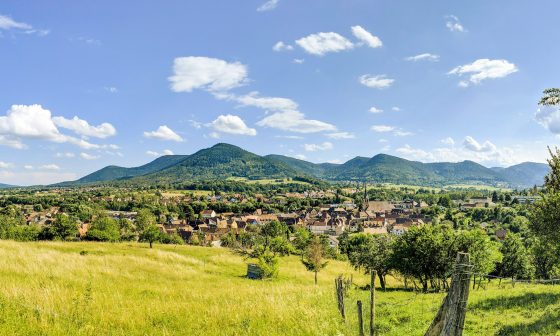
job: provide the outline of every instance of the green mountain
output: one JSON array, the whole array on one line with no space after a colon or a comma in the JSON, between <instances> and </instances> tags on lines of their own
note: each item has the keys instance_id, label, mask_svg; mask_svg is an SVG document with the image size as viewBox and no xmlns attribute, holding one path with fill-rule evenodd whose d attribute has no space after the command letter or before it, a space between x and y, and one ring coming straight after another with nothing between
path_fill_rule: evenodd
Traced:
<instances>
[{"instance_id":1,"label":"green mountain","mask_svg":"<svg viewBox=\"0 0 560 336\"><path fill-rule=\"evenodd\" d=\"M12 188L16 186L5 184L0 183L0 189Z\"/></svg>"},{"instance_id":2,"label":"green mountain","mask_svg":"<svg viewBox=\"0 0 560 336\"><path fill-rule=\"evenodd\" d=\"M515 186L526 187L535 185L539 186L543 184L545 175L549 172L550 168L547 164L531 162L526 162L505 168L492 168L492 170L496 171L510 183Z\"/></svg>"},{"instance_id":3,"label":"green mountain","mask_svg":"<svg viewBox=\"0 0 560 336\"><path fill-rule=\"evenodd\" d=\"M200 180L223 179L231 177L242 177L250 179L277 178L293 177L300 174L297 170L290 167L283 162L259 156L232 145L223 143L219 143L210 148L201 150L189 156L176 164L156 172L136 178L135 181L149 181L170 183L177 182Z\"/></svg>"},{"instance_id":4,"label":"green mountain","mask_svg":"<svg viewBox=\"0 0 560 336\"><path fill-rule=\"evenodd\" d=\"M356 157L342 164L321 163L317 164L281 155L260 156L229 144L220 143L210 148L203 149L191 155L171 155L161 157L143 166L130 168L111 166L106 167L74 182L65 183L65 185L121 181L128 184L178 183L188 181L195 181L225 179L232 177L241 177L249 179L271 179L293 177L310 177L330 181L362 181L429 186L438 186L454 184L480 184L519 187L528 187L542 184L544 176L548 171L548 165L528 162L506 168L488 168L471 161L466 161L455 163L444 162L436 163L422 163L384 154L378 154L371 158Z\"/></svg>"},{"instance_id":5,"label":"green mountain","mask_svg":"<svg viewBox=\"0 0 560 336\"><path fill-rule=\"evenodd\" d=\"M107 166L74 182L78 183L87 183L109 181L135 177L159 171L174 165L182 161L188 157L188 155L167 155L158 158L147 164L137 167L127 168L116 166Z\"/></svg>"}]
</instances>

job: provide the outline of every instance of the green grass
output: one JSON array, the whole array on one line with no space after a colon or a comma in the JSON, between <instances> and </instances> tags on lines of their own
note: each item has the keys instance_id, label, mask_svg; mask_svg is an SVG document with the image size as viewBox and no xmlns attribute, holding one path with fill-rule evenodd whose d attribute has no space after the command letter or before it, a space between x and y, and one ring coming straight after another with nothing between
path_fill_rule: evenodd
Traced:
<instances>
[{"instance_id":1,"label":"green grass","mask_svg":"<svg viewBox=\"0 0 560 336\"><path fill-rule=\"evenodd\" d=\"M368 292L359 288L367 284L367 278L351 269L347 263L332 261L319 275L319 286L313 285L313 275L305 270L297 257L282 258L279 278L268 281L255 281L244 278L247 262L225 249L182 246L155 246L153 250L142 244L62 243L51 242L27 243L0 241L0 335L357 335L355 300L361 299L367 311ZM560 327L560 286L517 284L514 289L509 283L501 289L495 281L487 290L476 290L471 292L466 323L465 335L554 335ZM435 315L444 294L418 294L401 290L390 289L385 292L377 290L376 325L380 335L422 335ZM333 279L340 273L353 275L357 287L351 290L347 299L347 323L341 320L336 308ZM390 279L390 288L400 286L396 279Z\"/></svg>"}]
</instances>

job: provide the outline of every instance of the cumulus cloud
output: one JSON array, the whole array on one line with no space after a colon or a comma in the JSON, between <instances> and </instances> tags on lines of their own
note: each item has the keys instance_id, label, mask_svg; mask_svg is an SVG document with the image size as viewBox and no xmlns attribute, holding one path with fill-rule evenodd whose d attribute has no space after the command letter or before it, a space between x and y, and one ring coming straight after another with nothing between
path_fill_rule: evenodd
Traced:
<instances>
[{"instance_id":1,"label":"cumulus cloud","mask_svg":"<svg viewBox=\"0 0 560 336\"><path fill-rule=\"evenodd\" d=\"M536 115L535 113L535 118L539 124L540 124L544 127L551 132L555 134L560 134L560 108L556 106L543 106L538 109Z\"/></svg>"},{"instance_id":2,"label":"cumulus cloud","mask_svg":"<svg viewBox=\"0 0 560 336\"><path fill-rule=\"evenodd\" d=\"M378 48L382 46L382 42L380 39L369 32L362 27L358 25L356 26L351 27L353 35L368 46L372 48Z\"/></svg>"},{"instance_id":3,"label":"cumulus cloud","mask_svg":"<svg viewBox=\"0 0 560 336\"><path fill-rule=\"evenodd\" d=\"M401 111L401 108L397 107L398 106L394 106L390 109L393 111L397 112Z\"/></svg>"},{"instance_id":4,"label":"cumulus cloud","mask_svg":"<svg viewBox=\"0 0 560 336\"><path fill-rule=\"evenodd\" d=\"M249 128L241 118L237 116L227 114L229 115L221 115L216 118L210 125L214 130L218 132L231 134L238 135L242 135L255 136L257 133L254 128Z\"/></svg>"},{"instance_id":5,"label":"cumulus cloud","mask_svg":"<svg viewBox=\"0 0 560 336\"><path fill-rule=\"evenodd\" d=\"M268 1L267 1L257 8L257 11L261 12L268 11L275 9L278 6L279 0L270 0Z\"/></svg>"},{"instance_id":6,"label":"cumulus cloud","mask_svg":"<svg viewBox=\"0 0 560 336\"><path fill-rule=\"evenodd\" d=\"M327 137L333 139L351 139L355 138L355 135L353 133L345 132L333 132L335 133L330 133L326 134Z\"/></svg>"},{"instance_id":7,"label":"cumulus cloud","mask_svg":"<svg viewBox=\"0 0 560 336\"><path fill-rule=\"evenodd\" d=\"M453 68L453 69L447 73L461 76L465 74L469 76L468 80L464 80L459 83L459 86L466 87L472 84L478 84L484 80L489 79L502 78L518 71L518 69L515 64L503 59L496 60L484 59L479 59L474 62Z\"/></svg>"},{"instance_id":8,"label":"cumulus cloud","mask_svg":"<svg viewBox=\"0 0 560 336\"><path fill-rule=\"evenodd\" d=\"M334 52L338 52L350 49L354 47L353 43L344 37L334 32L319 32L321 33L312 34L302 38L296 40L296 44L297 44L307 52L314 55L322 56L328 53Z\"/></svg>"},{"instance_id":9,"label":"cumulus cloud","mask_svg":"<svg viewBox=\"0 0 560 336\"><path fill-rule=\"evenodd\" d=\"M13 167L13 164L4 162L2 161L0 161L0 169L5 169Z\"/></svg>"},{"instance_id":10,"label":"cumulus cloud","mask_svg":"<svg viewBox=\"0 0 560 336\"><path fill-rule=\"evenodd\" d=\"M23 149L27 147L23 142L23 139L35 139L44 140L57 143L70 143L86 149L97 148L101 148L108 145L100 145L89 143L88 141L63 134L59 130L54 120L61 117L52 117L51 112L40 105L12 105L5 115L0 117L0 145L4 145L19 149ZM99 126L104 130L105 126Z\"/></svg>"},{"instance_id":11,"label":"cumulus cloud","mask_svg":"<svg viewBox=\"0 0 560 336\"><path fill-rule=\"evenodd\" d=\"M445 16L446 26L450 31L455 32L465 32L467 31L460 21L458 17L454 15L449 15Z\"/></svg>"},{"instance_id":12,"label":"cumulus cloud","mask_svg":"<svg viewBox=\"0 0 560 336\"><path fill-rule=\"evenodd\" d=\"M477 152L491 152L496 150L496 146L491 142L487 140L483 143L482 144L477 141L472 137L470 136L466 136L463 143L464 147L469 150Z\"/></svg>"},{"instance_id":13,"label":"cumulus cloud","mask_svg":"<svg viewBox=\"0 0 560 336\"><path fill-rule=\"evenodd\" d=\"M163 126L159 126L157 130L153 131L147 131L143 133L144 137L149 138L168 141L172 141L181 142L185 140L166 125L161 125Z\"/></svg>"},{"instance_id":14,"label":"cumulus cloud","mask_svg":"<svg viewBox=\"0 0 560 336\"><path fill-rule=\"evenodd\" d=\"M175 92L190 92L195 89L201 89L214 92L226 91L245 84L247 80L247 70L246 66L238 62L230 63L220 59L205 57L198 57L191 56L185 57L174 58L173 75L168 79L171 83L171 89Z\"/></svg>"},{"instance_id":15,"label":"cumulus cloud","mask_svg":"<svg viewBox=\"0 0 560 336\"><path fill-rule=\"evenodd\" d=\"M49 171L22 171L0 171L0 180L5 183L16 185L26 186L33 185L45 185L59 182L63 181L76 180L77 176L76 174L71 172Z\"/></svg>"},{"instance_id":16,"label":"cumulus cloud","mask_svg":"<svg viewBox=\"0 0 560 336\"><path fill-rule=\"evenodd\" d=\"M75 156L75 154L70 152L59 152L55 154L55 157L60 158L74 158Z\"/></svg>"},{"instance_id":17,"label":"cumulus cloud","mask_svg":"<svg viewBox=\"0 0 560 336\"><path fill-rule=\"evenodd\" d=\"M173 151L169 150L170 149L166 149L161 152L162 153L158 152L149 150L145 152L148 155L157 157L167 155L174 155Z\"/></svg>"},{"instance_id":18,"label":"cumulus cloud","mask_svg":"<svg viewBox=\"0 0 560 336\"><path fill-rule=\"evenodd\" d=\"M393 84L394 80L386 77L388 76L384 75L374 75L366 74L361 76L360 75L359 81L361 84L370 88L381 89L390 87Z\"/></svg>"},{"instance_id":19,"label":"cumulus cloud","mask_svg":"<svg viewBox=\"0 0 560 336\"><path fill-rule=\"evenodd\" d=\"M296 154L298 155L294 155L293 157L300 160L305 160L306 158L306 156L302 154Z\"/></svg>"},{"instance_id":20,"label":"cumulus cloud","mask_svg":"<svg viewBox=\"0 0 560 336\"><path fill-rule=\"evenodd\" d=\"M257 121L257 126L274 128L282 130L300 133L313 133L325 131L335 131L336 127L331 124L317 120L310 119L306 119L304 114L298 111L292 110L294 111L287 111L275 113L266 117L258 122Z\"/></svg>"},{"instance_id":21,"label":"cumulus cloud","mask_svg":"<svg viewBox=\"0 0 560 336\"><path fill-rule=\"evenodd\" d=\"M407 144L404 146L396 149L395 151L399 154L408 159L414 160L425 161L434 161L434 156L433 154L426 151L419 149L413 148L409 145Z\"/></svg>"},{"instance_id":22,"label":"cumulus cloud","mask_svg":"<svg viewBox=\"0 0 560 336\"><path fill-rule=\"evenodd\" d=\"M302 64L306 61L303 59L299 59L295 58L297 59L293 59L293 63L298 64Z\"/></svg>"},{"instance_id":23,"label":"cumulus cloud","mask_svg":"<svg viewBox=\"0 0 560 336\"><path fill-rule=\"evenodd\" d=\"M372 106L369 110L369 112L374 114L378 114L383 112L383 110L378 108L374 106Z\"/></svg>"},{"instance_id":24,"label":"cumulus cloud","mask_svg":"<svg viewBox=\"0 0 560 336\"><path fill-rule=\"evenodd\" d=\"M275 44L274 45L272 49L277 52L285 51L289 51L293 50L293 46L286 44L282 41L280 41Z\"/></svg>"},{"instance_id":25,"label":"cumulus cloud","mask_svg":"<svg viewBox=\"0 0 560 336\"><path fill-rule=\"evenodd\" d=\"M423 53L413 56L412 56L405 58L405 60L410 61L416 62L417 61L430 61L435 62L439 61L440 56L435 54L427 53Z\"/></svg>"},{"instance_id":26,"label":"cumulus cloud","mask_svg":"<svg viewBox=\"0 0 560 336\"><path fill-rule=\"evenodd\" d=\"M304 144L303 146L305 151L311 152L320 151L330 150L333 148L333 144L329 142L324 142L320 144Z\"/></svg>"},{"instance_id":27,"label":"cumulus cloud","mask_svg":"<svg viewBox=\"0 0 560 336\"><path fill-rule=\"evenodd\" d=\"M93 155L83 152L79 154L82 159L89 160L95 160L99 158L101 156L97 156Z\"/></svg>"},{"instance_id":28,"label":"cumulus cloud","mask_svg":"<svg viewBox=\"0 0 560 336\"><path fill-rule=\"evenodd\" d=\"M51 118L56 126L74 131L75 133L79 135L88 137L105 138L116 135L116 130L112 124L108 123L103 123L97 126L93 126L89 124L86 120L81 119L75 116L71 119L67 119L63 117L60 116Z\"/></svg>"}]
</instances>

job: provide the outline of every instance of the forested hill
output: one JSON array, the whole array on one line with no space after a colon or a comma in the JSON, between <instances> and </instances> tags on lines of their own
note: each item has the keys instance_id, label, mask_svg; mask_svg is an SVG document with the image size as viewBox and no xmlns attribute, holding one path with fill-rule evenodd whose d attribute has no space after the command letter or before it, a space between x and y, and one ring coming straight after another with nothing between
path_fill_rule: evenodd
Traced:
<instances>
[{"instance_id":1,"label":"forested hill","mask_svg":"<svg viewBox=\"0 0 560 336\"><path fill-rule=\"evenodd\" d=\"M547 164L528 162L505 168L488 168L472 161L428 163L412 161L385 154L378 154L371 158L363 157L356 157L342 164L334 164L326 163L318 164L280 155L260 156L229 144L219 143L210 148L203 149L191 155L173 155L163 156L143 166L130 168L109 166L73 182L66 182L65 185L119 181L125 180L129 184L177 183L189 181L198 181L222 179L233 177L241 177L249 179L273 179L295 177L310 177L327 181L362 181L366 180L370 182L406 184L426 186L438 186L454 184L476 184L495 185L522 188L543 184L544 175L549 171Z\"/></svg>"}]
</instances>

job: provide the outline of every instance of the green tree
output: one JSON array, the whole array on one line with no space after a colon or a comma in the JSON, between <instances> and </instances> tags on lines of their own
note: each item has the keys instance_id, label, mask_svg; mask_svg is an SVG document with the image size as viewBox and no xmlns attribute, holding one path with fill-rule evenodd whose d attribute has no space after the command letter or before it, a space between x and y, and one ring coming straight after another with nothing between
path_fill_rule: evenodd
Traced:
<instances>
[{"instance_id":1,"label":"green tree","mask_svg":"<svg viewBox=\"0 0 560 336\"><path fill-rule=\"evenodd\" d=\"M457 247L458 251L469 253L470 257L470 262L473 266L472 271L475 273L473 277L473 285L476 278L476 274L488 274L494 271L496 267L496 264L502 260L502 256L496 243L491 241L487 234L482 229L475 229L467 231L461 231L458 236L457 241Z\"/></svg>"},{"instance_id":2,"label":"green tree","mask_svg":"<svg viewBox=\"0 0 560 336\"><path fill-rule=\"evenodd\" d=\"M120 238L120 234L119 227L117 221L107 216L98 216L92 223L85 236L86 240L99 241L117 242Z\"/></svg>"},{"instance_id":3,"label":"green tree","mask_svg":"<svg viewBox=\"0 0 560 336\"><path fill-rule=\"evenodd\" d=\"M385 278L391 268L392 243L391 236L387 235L373 235L357 234L358 238L349 240L350 248L349 261L355 268L364 270L369 274L376 272L380 282L381 288L385 290L386 284ZM355 246L350 244L355 243L359 243Z\"/></svg>"},{"instance_id":4,"label":"green tree","mask_svg":"<svg viewBox=\"0 0 560 336\"><path fill-rule=\"evenodd\" d=\"M318 272L327 266L328 262L324 261L325 255L324 247L319 237L315 236L312 240L310 244L307 248L303 258L302 262L308 271L314 272L315 285L317 285L317 280Z\"/></svg>"},{"instance_id":5,"label":"green tree","mask_svg":"<svg viewBox=\"0 0 560 336\"><path fill-rule=\"evenodd\" d=\"M530 256L521 239L518 234L508 233L500 249L503 256L502 262L498 264L498 271L501 276L515 278L531 278L533 274L532 266L530 260Z\"/></svg>"},{"instance_id":6,"label":"green tree","mask_svg":"<svg viewBox=\"0 0 560 336\"><path fill-rule=\"evenodd\" d=\"M144 242L148 242L151 249L153 247L153 243L161 241L162 237L162 233L159 228L155 225L149 225L149 226L145 228L142 232L139 237L139 240Z\"/></svg>"},{"instance_id":7,"label":"green tree","mask_svg":"<svg viewBox=\"0 0 560 336\"><path fill-rule=\"evenodd\" d=\"M312 234L307 229L303 228L297 228L294 234L293 246L300 252L301 258L303 258L304 253L306 249L309 245L312 239Z\"/></svg>"},{"instance_id":8,"label":"green tree","mask_svg":"<svg viewBox=\"0 0 560 336\"><path fill-rule=\"evenodd\" d=\"M145 230L145 229L155 225L157 223L155 215L148 209L142 209L140 210L139 210L135 220L136 224L136 228L138 232L141 232Z\"/></svg>"},{"instance_id":9,"label":"green tree","mask_svg":"<svg viewBox=\"0 0 560 336\"><path fill-rule=\"evenodd\" d=\"M52 224L45 229L45 234L47 239L62 240L68 240L75 239L78 235L78 226L76 220L71 217L64 214L57 214Z\"/></svg>"}]
</instances>

